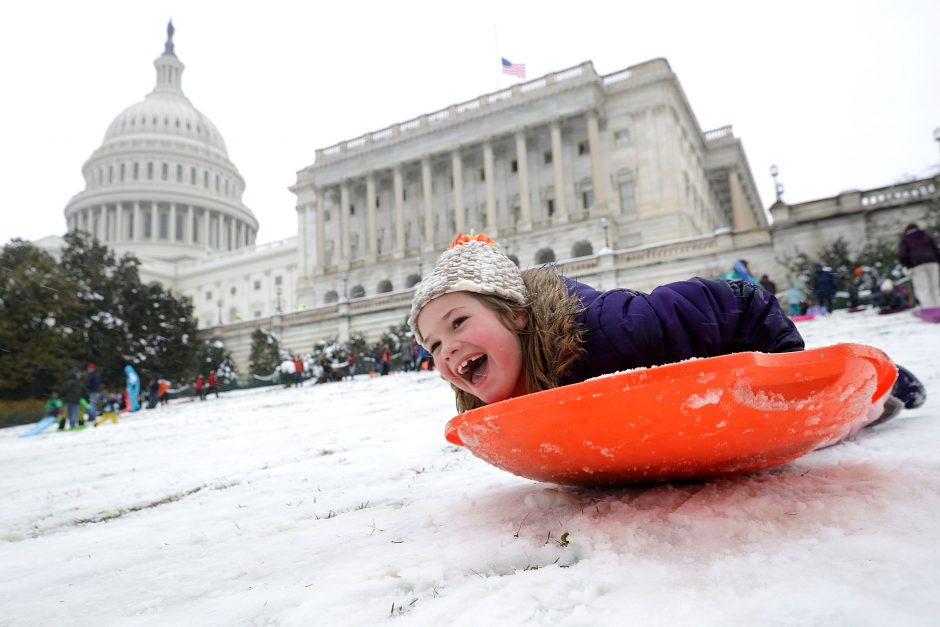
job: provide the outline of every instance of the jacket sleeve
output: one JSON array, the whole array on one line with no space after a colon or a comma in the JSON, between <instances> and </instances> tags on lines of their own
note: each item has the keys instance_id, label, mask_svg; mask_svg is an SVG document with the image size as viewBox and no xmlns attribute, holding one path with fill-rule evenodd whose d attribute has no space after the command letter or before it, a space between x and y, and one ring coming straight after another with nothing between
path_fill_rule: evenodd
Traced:
<instances>
[{"instance_id":1,"label":"jacket sleeve","mask_svg":"<svg viewBox=\"0 0 940 627\"><path fill-rule=\"evenodd\" d=\"M909 244L906 237L902 237L898 246L898 255L900 263L907 268L911 267Z\"/></svg>"},{"instance_id":2,"label":"jacket sleeve","mask_svg":"<svg viewBox=\"0 0 940 627\"><path fill-rule=\"evenodd\" d=\"M597 294L586 310L586 348L589 355L591 376L629 368L666 364L696 357L709 357L744 351L771 352L788 352L802 350L805 344L791 319L784 313L774 295L745 281L720 281L694 279L658 287L649 295L629 290L613 290Z\"/></svg>"}]
</instances>

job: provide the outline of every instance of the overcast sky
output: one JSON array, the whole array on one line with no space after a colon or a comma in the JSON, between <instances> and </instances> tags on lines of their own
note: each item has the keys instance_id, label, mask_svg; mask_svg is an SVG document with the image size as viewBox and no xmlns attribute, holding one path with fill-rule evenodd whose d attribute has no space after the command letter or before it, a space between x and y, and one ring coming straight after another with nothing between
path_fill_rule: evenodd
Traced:
<instances>
[{"instance_id":1,"label":"overcast sky","mask_svg":"<svg viewBox=\"0 0 940 627\"><path fill-rule=\"evenodd\" d=\"M260 220L259 243L296 235L295 198L288 190L298 170L312 163L315 150L512 84L514 79L498 74L498 55L527 65L529 79L592 59L601 75L664 56L678 76L703 131L729 124L743 141L765 208L775 200L769 165L778 164L787 202L798 202L935 174L940 168L940 147L932 136L940 121L940 3L935 0L742 2L596 1L357 2L164 0L160 2L82 1L5 3L0 48L3 72L0 102L1 244L16 236L31 239L65 232L63 210L70 197L85 189L80 167L99 145L110 122L126 107L143 99L156 83L152 61L162 53L167 19L174 19L176 54L186 64L182 88L196 107L213 120L227 142L229 155L247 182L244 201Z\"/></svg>"}]
</instances>

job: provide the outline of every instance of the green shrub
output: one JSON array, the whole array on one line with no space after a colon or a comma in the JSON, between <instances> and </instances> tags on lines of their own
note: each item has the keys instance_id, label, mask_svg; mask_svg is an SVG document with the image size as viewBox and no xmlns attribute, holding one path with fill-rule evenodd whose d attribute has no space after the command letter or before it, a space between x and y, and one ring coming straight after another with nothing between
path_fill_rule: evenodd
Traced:
<instances>
[{"instance_id":1,"label":"green shrub","mask_svg":"<svg viewBox=\"0 0 940 627\"><path fill-rule=\"evenodd\" d=\"M0 428L26 424L38 421L44 414L45 401L28 399L14 401L0 400Z\"/></svg>"}]
</instances>

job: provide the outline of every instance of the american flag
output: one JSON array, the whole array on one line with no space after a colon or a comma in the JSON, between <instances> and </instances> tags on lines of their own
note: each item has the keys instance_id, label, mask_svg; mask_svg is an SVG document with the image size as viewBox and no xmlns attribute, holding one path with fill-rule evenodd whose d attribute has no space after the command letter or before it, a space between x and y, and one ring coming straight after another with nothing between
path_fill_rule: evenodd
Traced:
<instances>
[{"instance_id":1,"label":"american flag","mask_svg":"<svg viewBox=\"0 0 940 627\"><path fill-rule=\"evenodd\" d=\"M507 58L501 58L502 72L508 75L515 76L521 79L525 79L526 75L526 71L525 64L518 64L511 63Z\"/></svg>"}]
</instances>

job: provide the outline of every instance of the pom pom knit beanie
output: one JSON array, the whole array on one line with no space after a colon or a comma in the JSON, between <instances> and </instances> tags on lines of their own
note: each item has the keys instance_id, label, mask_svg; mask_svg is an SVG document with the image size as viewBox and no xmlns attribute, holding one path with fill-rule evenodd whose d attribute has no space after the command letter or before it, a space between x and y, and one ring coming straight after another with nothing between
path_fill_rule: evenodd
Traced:
<instances>
[{"instance_id":1,"label":"pom pom knit beanie","mask_svg":"<svg viewBox=\"0 0 940 627\"><path fill-rule=\"evenodd\" d=\"M413 298L409 324L417 340L423 345L424 341L417 327L417 319L423 307L433 300L447 293L465 291L501 297L511 302L524 306L526 302L526 288L519 269L486 235L469 236L460 234L438 260L431 274L418 285Z\"/></svg>"}]
</instances>

